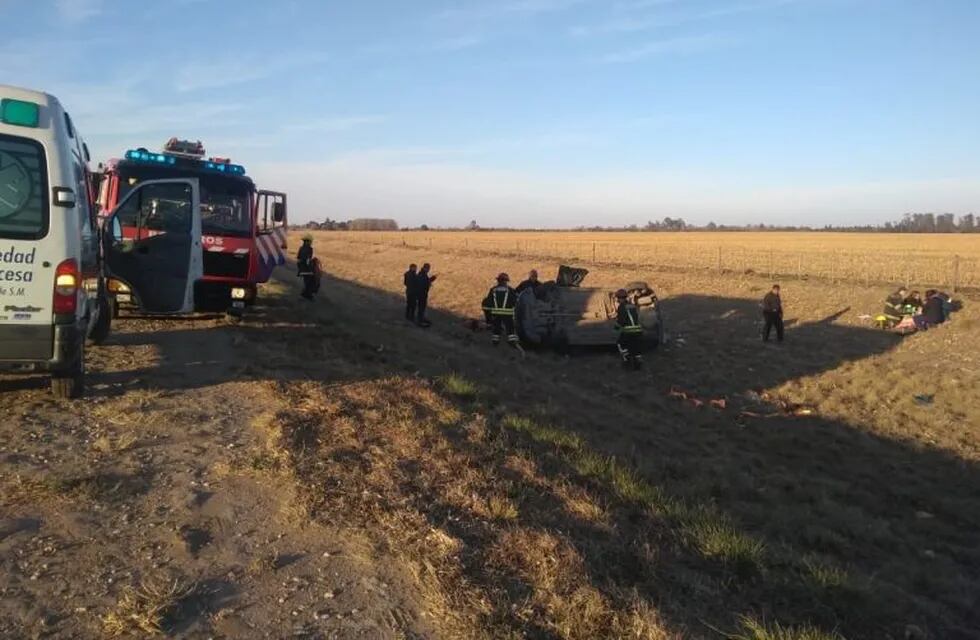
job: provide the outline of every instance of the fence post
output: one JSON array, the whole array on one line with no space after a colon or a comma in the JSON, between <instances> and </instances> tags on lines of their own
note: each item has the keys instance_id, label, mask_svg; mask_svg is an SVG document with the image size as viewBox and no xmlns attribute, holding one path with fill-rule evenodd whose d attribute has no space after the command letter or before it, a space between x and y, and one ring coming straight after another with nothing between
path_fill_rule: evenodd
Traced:
<instances>
[{"instance_id":1,"label":"fence post","mask_svg":"<svg viewBox=\"0 0 980 640\"><path fill-rule=\"evenodd\" d=\"M802 280L802 253L799 253L798 255L797 276L798 280Z\"/></svg>"},{"instance_id":2,"label":"fence post","mask_svg":"<svg viewBox=\"0 0 980 640\"><path fill-rule=\"evenodd\" d=\"M592 241L592 262L596 264L596 243Z\"/></svg>"},{"instance_id":3,"label":"fence post","mask_svg":"<svg viewBox=\"0 0 980 640\"><path fill-rule=\"evenodd\" d=\"M722 256L722 247L720 244L717 248L717 271L721 274L723 269Z\"/></svg>"},{"instance_id":4,"label":"fence post","mask_svg":"<svg viewBox=\"0 0 980 640\"><path fill-rule=\"evenodd\" d=\"M953 275L951 289L952 287L952 293L956 293L959 283L960 262L960 258L958 254L955 254L953 260Z\"/></svg>"},{"instance_id":5,"label":"fence post","mask_svg":"<svg viewBox=\"0 0 980 640\"><path fill-rule=\"evenodd\" d=\"M774 269L773 254L773 250L774 249L770 248L769 255L769 279L772 280L774 279Z\"/></svg>"}]
</instances>

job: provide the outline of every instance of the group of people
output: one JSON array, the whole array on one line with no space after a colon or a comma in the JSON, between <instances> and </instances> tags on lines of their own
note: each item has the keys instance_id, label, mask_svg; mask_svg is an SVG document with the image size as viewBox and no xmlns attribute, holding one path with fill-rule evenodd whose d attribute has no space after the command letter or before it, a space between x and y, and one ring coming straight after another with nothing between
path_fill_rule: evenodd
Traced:
<instances>
[{"instance_id":1,"label":"group of people","mask_svg":"<svg viewBox=\"0 0 980 640\"><path fill-rule=\"evenodd\" d=\"M931 327L941 324L946 321L951 310L951 304L950 297L943 292L933 289L927 290L923 298L918 291L910 291L906 287L901 287L886 298L883 311L877 318L878 324L884 328L925 330Z\"/></svg>"},{"instance_id":2,"label":"group of people","mask_svg":"<svg viewBox=\"0 0 980 640\"><path fill-rule=\"evenodd\" d=\"M491 345L498 346L505 337L509 346L523 352L515 321L518 298L526 292L536 295L541 283L536 270L530 270L527 280L522 281L516 288L510 287L510 279L508 273L501 273L497 276L495 285L489 290L482 303L485 319L491 330ZM637 305L629 299L629 293L624 289L619 289L616 293L617 305L616 328L619 333L617 347L622 358L624 366L639 369L642 365L643 327Z\"/></svg>"},{"instance_id":3,"label":"group of people","mask_svg":"<svg viewBox=\"0 0 980 640\"><path fill-rule=\"evenodd\" d=\"M902 286L886 299L883 311L876 319L883 328L924 330L943 323L948 319L951 308L950 297L941 291L930 289L923 296ZM498 274L495 285L491 287L482 302L485 319L491 330L491 345L498 346L504 339L513 348L522 350L515 320L518 297L527 290L537 295L541 284L536 270L531 270L527 278L515 287L510 287L510 279L507 273ZM617 345L625 366L639 369L642 363L643 328L638 308L625 289L619 289L615 294L617 303L616 328L619 333ZM421 327L430 327L431 323L426 316L429 292L437 277L431 273L431 265L424 262L420 268L413 262L403 276L405 291L405 318ZM764 297L761 304L763 324L761 335L763 341L768 342L774 328L777 343L784 340L783 309L780 284L774 284ZM319 289L320 271L319 262L313 255L312 238L305 235L297 256L298 274L305 281L301 297L311 301Z\"/></svg>"},{"instance_id":4,"label":"group of people","mask_svg":"<svg viewBox=\"0 0 980 640\"><path fill-rule=\"evenodd\" d=\"M429 292L437 277L431 274L431 265L425 262L419 270L417 263L412 263L403 276L406 299L405 318L423 328L431 327L431 323L426 316Z\"/></svg>"}]
</instances>

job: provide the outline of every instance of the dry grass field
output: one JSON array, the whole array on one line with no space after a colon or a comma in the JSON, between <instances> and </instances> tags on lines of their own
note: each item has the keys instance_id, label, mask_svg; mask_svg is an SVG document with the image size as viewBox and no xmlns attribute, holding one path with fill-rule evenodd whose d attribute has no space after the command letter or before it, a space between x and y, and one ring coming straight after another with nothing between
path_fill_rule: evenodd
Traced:
<instances>
[{"instance_id":1,"label":"dry grass field","mask_svg":"<svg viewBox=\"0 0 980 640\"><path fill-rule=\"evenodd\" d=\"M626 264L651 268L743 273L747 271L784 278L819 278L834 281L851 281L864 284L902 283L947 287L980 287L980 236L965 234L876 234L765 232L687 232L683 233L589 232L416 232L353 232L346 236L350 241L378 245L429 249L440 252L459 252L470 255L509 255L550 260L563 259L596 264Z\"/></svg>"},{"instance_id":2,"label":"dry grass field","mask_svg":"<svg viewBox=\"0 0 980 640\"><path fill-rule=\"evenodd\" d=\"M613 287L641 277L658 288L670 338L639 373L622 371L615 353L601 350L559 354L534 350L523 359L467 326L497 271L554 273L558 260L453 249L422 249L345 234L316 234L316 249L329 271L317 301L301 300L294 270L282 268L240 325L215 316L173 320L122 318L106 345L90 350L88 396L71 404L51 397L42 377L0 376L0 638L294 638L534 640L967 640L980 630L980 305L968 297L948 326L904 338L872 329L862 315L876 311L888 287L814 279L784 282L788 330L785 344L764 346L758 338L758 302L770 281L752 272L594 264L588 281ZM401 274L408 263L427 260L439 276L431 295L433 327L422 329L404 321Z\"/></svg>"},{"instance_id":3,"label":"dry grass field","mask_svg":"<svg viewBox=\"0 0 980 640\"><path fill-rule=\"evenodd\" d=\"M427 582L460 625L497 637L590 638L594 637L803 639L850 638L977 638L980 557L975 535L980 520L980 310L968 298L949 326L903 338L874 329L865 315L877 313L888 287L817 280L784 283L788 330L784 345L763 345L758 336L758 303L770 282L757 274L588 264L591 283L613 287L638 278L652 283L663 299L671 339L639 376L624 373L612 353L530 354L526 361L488 347L486 335L468 331L465 320L479 316L479 301L499 270L520 276L533 266L550 278L559 261L542 257L437 247L450 236L435 235L432 249L339 233L318 233L315 242L335 286L326 293L339 318L355 313L356 335L410 377L442 372L434 388L399 377L330 392L319 411L320 455L305 460L314 501L350 500L318 486L356 486L367 499L352 499L370 527L405 531L413 541L398 550L434 572ZM409 261L434 265L433 328L398 327L402 272ZM362 462L313 470L321 454Z\"/></svg>"}]
</instances>

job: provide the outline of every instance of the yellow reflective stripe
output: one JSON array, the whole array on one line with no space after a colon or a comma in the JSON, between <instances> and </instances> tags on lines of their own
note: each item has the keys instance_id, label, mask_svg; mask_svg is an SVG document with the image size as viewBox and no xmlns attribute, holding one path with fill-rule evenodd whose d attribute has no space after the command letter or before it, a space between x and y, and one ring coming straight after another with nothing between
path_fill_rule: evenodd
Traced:
<instances>
[{"instance_id":1,"label":"yellow reflective stripe","mask_svg":"<svg viewBox=\"0 0 980 640\"><path fill-rule=\"evenodd\" d=\"M634 326L627 326L622 328L621 331L624 333L639 333L643 331L643 326L632 325Z\"/></svg>"},{"instance_id":2,"label":"yellow reflective stripe","mask_svg":"<svg viewBox=\"0 0 980 640\"><path fill-rule=\"evenodd\" d=\"M515 314L514 309L500 309L496 308L491 310L491 314L493 315L514 316Z\"/></svg>"}]
</instances>

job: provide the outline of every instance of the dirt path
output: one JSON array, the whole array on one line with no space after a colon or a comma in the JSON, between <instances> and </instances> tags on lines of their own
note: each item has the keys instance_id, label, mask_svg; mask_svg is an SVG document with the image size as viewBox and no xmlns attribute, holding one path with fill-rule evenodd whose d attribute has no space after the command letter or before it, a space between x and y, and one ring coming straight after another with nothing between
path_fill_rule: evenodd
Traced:
<instances>
[{"instance_id":1,"label":"dirt path","mask_svg":"<svg viewBox=\"0 0 980 640\"><path fill-rule=\"evenodd\" d=\"M289 309L271 308L250 326L232 329L222 319L173 321L125 320L107 346L91 350L90 393L84 400L67 405L50 398L42 380L2 379L4 418L0 424L0 637L96 638L115 632L140 636L158 628L177 637L406 637L422 629L400 568L376 556L370 543L356 532L309 521L297 498L297 486L289 476L276 470L276 434L268 428L283 407L281 389L274 383L276 363L256 358L278 334L265 330L288 317Z\"/></svg>"}]
</instances>

